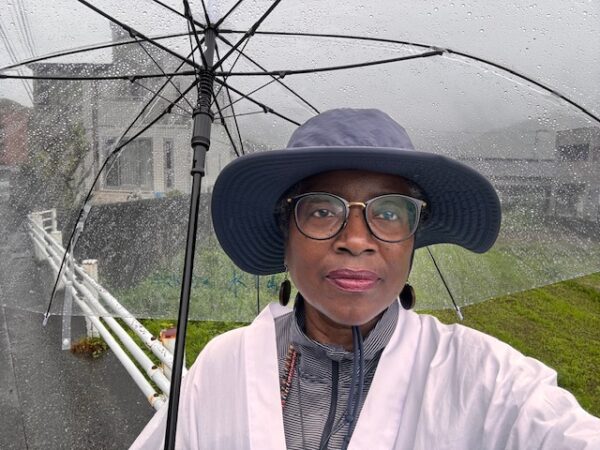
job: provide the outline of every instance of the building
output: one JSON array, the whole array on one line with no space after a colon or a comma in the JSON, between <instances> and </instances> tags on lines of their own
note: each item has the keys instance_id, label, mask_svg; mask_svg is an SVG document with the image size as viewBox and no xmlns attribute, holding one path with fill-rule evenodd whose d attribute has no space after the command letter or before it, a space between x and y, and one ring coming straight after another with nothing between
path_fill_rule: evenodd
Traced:
<instances>
[{"instance_id":1,"label":"building","mask_svg":"<svg viewBox=\"0 0 600 450\"><path fill-rule=\"evenodd\" d=\"M517 206L524 210L538 211L547 216L581 220L600 224L600 127L575 127L556 131L548 129L536 129L502 130L479 137L478 142L470 142L468 147L484 157L462 157L462 161L471 166L490 179L496 188L505 207Z\"/></svg>"},{"instance_id":2,"label":"building","mask_svg":"<svg viewBox=\"0 0 600 450\"><path fill-rule=\"evenodd\" d=\"M600 127L584 127L560 131L556 134L556 169L555 182L553 187L555 192L555 202L552 206L553 212L556 215L581 219L588 221L600 223Z\"/></svg>"},{"instance_id":3,"label":"building","mask_svg":"<svg viewBox=\"0 0 600 450\"><path fill-rule=\"evenodd\" d=\"M33 141L39 143L38 150L48 142L60 143L55 150L70 160L76 159L79 165L73 176L79 180L77 188L78 195L84 194L110 154L114 152L119 143L126 141L168 107L168 98L175 98L190 79L175 79L162 90L163 78L139 80L98 80L72 81L34 80L34 127L29 131ZM95 189L94 202L116 202L134 199L160 197L173 192L188 193L191 186L190 172L192 159L191 140L192 126L191 105L184 108L174 107L142 134L120 150L113 163L105 168ZM158 63L164 71L174 70L179 62L169 55L157 55L155 49L145 48L155 53L152 60L140 45L114 46L112 53L112 61L108 63L35 63L28 66L36 76L57 76L74 75L81 76L154 73L159 72ZM202 191L211 191L216 175L233 157L233 152L224 134L217 131L212 136L211 150L207 156L207 174L202 184ZM88 145L85 152L74 149L68 155L66 145L76 139L82 129ZM130 37L113 26L113 41L119 41ZM136 125L123 135L126 128L137 116ZM153 95L160 90L161 96Z\"/></svg>"},{"instance_id":4,"label":"building","mask_svg":"<svg viewBox=\"0 0 600 450\"><path fill-rule=\"evenodd\" d=\"M11 167L15 167L25 162L28 154L27 145L27 133L30 109L8 99L0 99L0 166Z\"/></svg>"}]
</instances>

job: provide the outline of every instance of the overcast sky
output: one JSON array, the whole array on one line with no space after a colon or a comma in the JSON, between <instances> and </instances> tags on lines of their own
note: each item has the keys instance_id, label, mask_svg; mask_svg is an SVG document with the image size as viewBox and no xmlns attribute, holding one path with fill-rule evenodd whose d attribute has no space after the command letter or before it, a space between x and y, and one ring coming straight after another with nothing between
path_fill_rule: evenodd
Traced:
<instances>
[{"instance_id":1,"label":"overcast sky","mask_svg":"<svg viewBox=\"0 0 600 450\"><path fill-rule=\"evenodd\" d=\"M328 32L349 35L362 35L429 44L465 52L497 62L524 73L558 90L596 113L600 111L600 1L567 1L554 0L508 2L504 0L457 1L322 1L301 1L284 0L262 25L260 30ZM491 129L521 122L531 116L578 115L571 108L501 71L459 58L437 58L436 62L422 61L352 73L323 74L305 81L290 76L287 81L324 109L346 103L350 106L372 104L389 111L406 123L418 116L422 121L412 123L415 128L425 129L427 121L442 123L448 129L486 126ZM110 40L109 21L75 1L59 0L1 0L0 66L66 49L80 47ZM418 51L413 48L401 49L396 45L334 43L307 39L262 39L256 36L245 49L271 70L347 63L375 57L391 57ZM120 1L106 0L93 2L119 19L147 34L155 35L186 30L180 18L150 1ZM225 22L225 28L246 30L273 1L249 1ZM0 84L0 95L28 104L29 100L21 82L2 80ZM104 51L59 60L83 62L110 62L111 52ZM284 93L273 102L291 110L305 108L307 118L311 111ZM212 17L223 15L235 0L210 3L209 10ZM189 42L177 41L177 50L183 54L189 50ZM192 2L194 14L203 22L200 3ZM181 11L180 1L171 4Z\"/></svg>"}]
</instances>

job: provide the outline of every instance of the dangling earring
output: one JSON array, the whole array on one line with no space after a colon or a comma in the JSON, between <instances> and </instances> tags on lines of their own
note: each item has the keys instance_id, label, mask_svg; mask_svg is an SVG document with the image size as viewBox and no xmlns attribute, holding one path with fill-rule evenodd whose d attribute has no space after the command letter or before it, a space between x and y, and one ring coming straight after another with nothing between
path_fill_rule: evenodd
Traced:
<instances>
[{"instance_id":1,"label":"dangling earring","mask_svg":"<svg viewBox=\"0 0 600 450\"><path fill-rule=\"evenodd\" d=\"M288 278L287 266L286 268L285 279L281 282L279 290L279 302L282 306L286 306L289 302L291 293L291 283Z\"/></svg>"},{"instance_id":2,"label":"dangling earring","mask_svg":"<svg viewBox=\"0 0 600 450\"><path fill-rule=\"evenodd\" d=\"M406 283L399 296L402 307L406 310L412 309L415 305L416 301L416 297L415 292L413 288L410 284Z\"/></svg>"}]
</instances>

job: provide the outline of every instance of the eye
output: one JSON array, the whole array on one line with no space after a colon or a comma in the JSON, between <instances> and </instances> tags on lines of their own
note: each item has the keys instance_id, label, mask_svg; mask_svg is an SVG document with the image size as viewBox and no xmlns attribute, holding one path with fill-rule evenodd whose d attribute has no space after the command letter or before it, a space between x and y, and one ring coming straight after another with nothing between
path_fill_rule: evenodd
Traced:
<instances>
[{"instance_id":1,"label":"eye","mask_svg":"<svg viewBox=\"0 0 600 450\"><path fill-rule=\"evenodd\" d=\"M323 218L332 217L336 215L330 210L325 208L319 208L321 209L316 209L311 213L311 217L319 218Z\"/></svg>"},{"instance_id":2,"label":"eye","mask_svg":"<svg viewBox=\"0 0 600 450\"><path fill-rule=\"evenodd\" d=\"M386 202L383 204L379 204L373 205L371 213L373 218L379 220L387 222L398 222L404 220L406 213L405 209L400 206L395 204L391 202Z\"/></svg>"},{"instance_id":3,"label":"eye","mask_svg":"<svg viewBox=\"0 0 600 450\"><path fill-rule=\"evenodd\" d=\"M384 210L384 211L377 212L379 213L374 217L387 221L396 221L400 219L399 215L394 211L392 210Z\"/></svg>"}]
</instances>

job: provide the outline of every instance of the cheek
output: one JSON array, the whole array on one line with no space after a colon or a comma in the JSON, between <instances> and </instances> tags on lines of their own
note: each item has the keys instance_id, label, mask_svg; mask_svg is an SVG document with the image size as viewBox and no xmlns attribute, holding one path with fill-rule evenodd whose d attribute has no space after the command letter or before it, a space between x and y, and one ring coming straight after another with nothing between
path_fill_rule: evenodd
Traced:
<instances>
[{"instance_id":1,"label":"cheek","mask_svg":"<svg viewBox=\"0 0 600 450\"><path fill-rule=\"evenodd\" d=\"M387 250L389 251L383 253L387 264L392 284L403 287L407 280L411 269L413 254L414 256L413 244L411 241L410 243L402 244L400 248L392 248Z\"/></svg>"},{"instance_id":2,"label":"cheek","mask_svg":"<svg viewBox=\"0 0 600 450\"><path fill-rule=\"evenodd\" d=\"M319 280L319 264L324 258L327 251L322 242L309 239L301 235L290 233L285 252L285 262L290 277L299 291L306 295L311 290L311 286L315 286Z\"/></svg>"}]
</instances>

